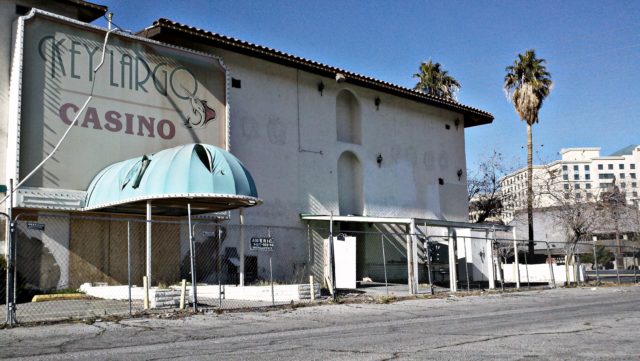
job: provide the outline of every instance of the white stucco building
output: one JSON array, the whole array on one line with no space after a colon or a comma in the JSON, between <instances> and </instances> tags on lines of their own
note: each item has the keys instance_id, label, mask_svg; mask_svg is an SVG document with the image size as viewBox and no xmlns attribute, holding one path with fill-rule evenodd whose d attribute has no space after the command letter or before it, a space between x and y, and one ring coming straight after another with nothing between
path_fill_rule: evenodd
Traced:
<instances>
[{"instance_id":1,"label":"white stucco building","mask_svg":"<svg viewBox=\"0 0 640 361\"><path fill-rule=\"evenodd\" d=\"M640 166L640 145L631 145L606 156L601 156L599 148L570 148L560 150L561 159L545 165L535 165L533 169L534 208L543 208L558 205L557 197L575 200L595 201L603 191L616 184L630 206L636 204L640 190L639 184ZM527 171L525 167L503 177L500 181L504 205L503 219L506 223L513 219L516 211L527 209Z\"/></svg>"},{"instance_id":2,"label":"white stucco building","mask_svg":"<svg viewBox=\"0 0 640 361\"><path fill-rule=\"evenodd\" d=\"M378 275L379 238L369 239L365 232L396 224L392 218L403 218L398 230L415 234L422 218L464 222L467 218L466 170L464 129L493 122L493 116L485 111L279 51L162 18L134 36L114 32L106 72L96 83L98 101L89 104L89 112L71 132L72 146L62 144L55 163L16 193L15 211L32 214L86 215L85 195L93 176L113 162L153 153L187 142L209 142L235 155L252 175L262 204L244 210L245 234L240 238L238 211L232 211L226 236L233 239L241 255L250 238L264 235L262 226L270 226L276 235L274 277L288 280L301 268L322 278L322 234L308 235L308 224L328 227L328 215L341 216L338 232L357 232L357 277ZM92 76L77 64L96 64L105 30L84 25L105 14L107 8L83 1L5 1L0 1L0 64L5 71L0 74L0 179L18 181L47 155L88 94ZM69 269L86 267L110 283L122 283L121 277L112 275L123 253L93 236L91 247L105 249L109 259L82 256L87 243L74 240L93 224L61 218L41 236L76 256L54 254L60 276L55 282L58 287L76 285L69 280ZM195 98L196 89L209 91L217 101L208 104L218 117L217 128L184 127L190 118L175 102L187 104ZM36 88L20 70L13 34L24 30L16 24L26 27L24 65L46 70L44 96L28 93ZM33 125L28 134L21 127L33 120L20 118L26 102L37 105L45 119ZM188 253L188 235L183 224L173 233L165 230L157 236L175 235L176 253ZM176 74L188 80L183 87L166 88ZM258 274L264 273L269 258L257 254ZM32 13L30 8L38 8L78 20L74 22L48 13ZM399 273L407 275L406 260L398 255ZM215 67L216 71L183 70L200 65ZM153 57L174 55L177 66ZM142 53L129 51L128 44L144 44ZM93 215L113 215L105 210L92 209ZM10 84L24 85L22 93ZM159 94L151 98L154 83ZM166 102L171 89L176 97ZM43 34L55 27L49 38ZM36 32L33 22L41 22ZM146 103L158 101L162 103L151 106ZM156 85L164 80L165 87Z\"/></svg>"}]
</instances>

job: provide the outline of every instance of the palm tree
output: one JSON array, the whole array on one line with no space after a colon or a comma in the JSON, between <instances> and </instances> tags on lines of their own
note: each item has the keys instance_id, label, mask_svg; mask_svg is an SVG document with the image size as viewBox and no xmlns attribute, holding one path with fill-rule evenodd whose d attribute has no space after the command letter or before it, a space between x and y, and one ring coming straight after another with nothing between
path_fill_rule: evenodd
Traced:
<instances>
[{"instance_id":1,"label":"palm tree","mask_svg":"<svg viewBox=\"0 0 640 361\"><path fill-rule=\"evenodd\" d=\"M521 119L527 123L527 148L528 152L527 159L527 175L528 179L527 190L527 202L529 246L529 253L533 256L533 241L534 237L533 226L533 195L532 172L532 126L539 121L538 114L544 100L550 93L552 86L551 74L546 69L546 60L541 58L537 58L534 49L528 49L524 54L519 54L513 65L506 67L507 74L505 75L503 88L509 100L514 106L516 111Z\"/></svg>"},{"instance_id":2,"label":"palm tree","mask_svg":"<svg viewBox=\"0 0 640 361\"><path fill-rule=\"evenodd\" d=\"M442 69L440 63L433 63L431 59L427 62L422 62L419 68L419 73L414 74L413 77L418 78L418 82L413 89L427 94L444 98L450 100L455 100L455 96L461 87L461 86L457 80L448 74L446 70Z\"/></svg>"}]
</instances>

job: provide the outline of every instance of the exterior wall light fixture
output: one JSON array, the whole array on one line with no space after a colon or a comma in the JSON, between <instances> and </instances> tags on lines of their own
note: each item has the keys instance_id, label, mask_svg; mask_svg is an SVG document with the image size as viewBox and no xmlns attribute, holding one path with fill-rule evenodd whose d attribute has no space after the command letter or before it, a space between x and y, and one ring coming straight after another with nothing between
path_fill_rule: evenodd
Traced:
<instances>
[{"instance_id":1,"label":"exterior wall light fixture","mask_svg":"<svg viewBox=\"0 0 640 361\"><path fill-rule=\"evenodd\" d=\"M321 81L317 84L317 88L320 93L321 96L323 96L323 91L325 88L325 86L323 82Z\"/></svg>"},{"instance_id":2,"label":"exterior wall light fixture","mask_svg":"<svg viewBox=\"0 0 640 361\"><path fill-rule=\"evenodd\" d=\"M458 119L456 119L454 123L454 124L456 128L457 131L458 129L460 124L460 120Z\"/></svg>"},{"instance_id":3,"label":"exterior wall light fixture","mask_svg":"<svg viewBox=\"0 0 640 361\"><path fill-rule=\"evenodd\" d=\"M378 97L377 96L374 100L374 104L375 104L377 112L379 110L379 106L381 102L381 99Z\"/></svg>"},{"instance_id":4,"label":"exterior wall light fixture","mask_svg":"<svg viewBox=\"0 0 640 361\"><path fill-rule=\"evenodd\" d=\"M457 174L459 182L460 181L463 173L462 169L458 169Z\"/></svg>"},{"instance_id":5,"label":"exterior wall light fixture","mask_svg":"<svg viewBox=\"0 0 640 361\"><path fill-rule=\"evenodd\" d=\"M335 79L337 83L342 83L346 81L346 78L344 74L340 73L336 73Z\"/></svg>"},{"instance_id":6,"label":"exterior wall light fixture","mask_svg":"<svg viewBox=\"0 0 640 361\"><path fill-rule=\"evenodd\" d=\"M383 157L380 152L376 157L376 161L377 163L379 168L381 168L381 165L383 161Z\"/></svg>"}]
</instances>

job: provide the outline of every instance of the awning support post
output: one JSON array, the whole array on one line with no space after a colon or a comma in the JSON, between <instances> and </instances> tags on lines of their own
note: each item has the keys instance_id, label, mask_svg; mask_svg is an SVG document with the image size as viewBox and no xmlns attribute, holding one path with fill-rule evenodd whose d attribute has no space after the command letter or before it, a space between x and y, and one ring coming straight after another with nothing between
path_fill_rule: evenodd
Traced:
<instances>
[{"instance_id":1,"label":"awning support post","mask_svg":"<svg viewBox=\"0 0 640 361\"><path fill-rule=\"evenodd\" d=\"M149 199L146 204L146 273L147 281L150 288L151 286L151 276L152 270L151 266L152 258L152 253L151 249L152 245L152 219L151 202Z\"/></svg>"}]
</instances>

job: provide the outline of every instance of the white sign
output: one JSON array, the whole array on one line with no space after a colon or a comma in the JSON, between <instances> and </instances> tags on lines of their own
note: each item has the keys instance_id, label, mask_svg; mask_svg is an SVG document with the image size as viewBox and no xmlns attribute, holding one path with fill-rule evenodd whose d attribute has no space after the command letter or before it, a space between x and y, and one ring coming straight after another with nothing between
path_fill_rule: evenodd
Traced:
<instances>
[{"instance_id":1,"label":"white sign","mask_svg":"<svg viewBox=\"0 0 640 361\"><path fill-rule=\"evenodd\" d=\"M84 191L94 176L105 167L119 161L188 143L205 143L228 149L227 93L228 73L219 58L142 39L113 33L109 36L103 65L95 75L92 71L101 61L105 30L38 12L24 22L24 38L23 51L16 50L18 62L22 55L22 92L18 94L21 106L16 136L18 181L33 170L53 149L93 90L93 97L53 159L45 164L42 170L25 184L29 187Z\"/></svg>"}]
</instances>

